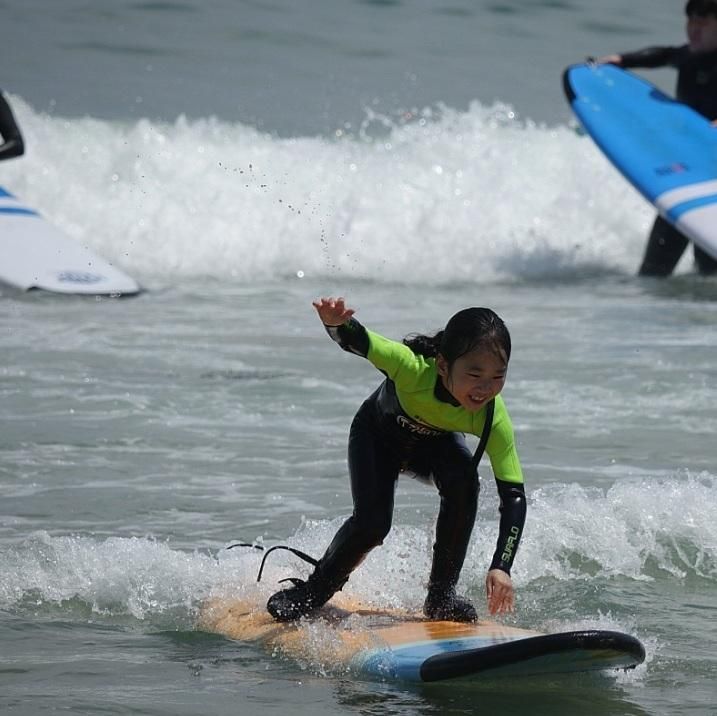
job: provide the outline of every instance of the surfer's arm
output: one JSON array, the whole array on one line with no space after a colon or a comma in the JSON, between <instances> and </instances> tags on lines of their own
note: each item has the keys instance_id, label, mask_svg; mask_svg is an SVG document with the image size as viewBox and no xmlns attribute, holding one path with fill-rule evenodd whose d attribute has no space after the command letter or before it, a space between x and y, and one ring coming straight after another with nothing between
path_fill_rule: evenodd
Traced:
<instances>
[{"instance_id":1,"label":"surfer's arm","mask_svg":"<svg viewBox=\"0 0 717 716\"><path fill-rule=\"evenodd\" d=\"M526 513L526 502L522 470L516 447L512 422L502 397L498 395L495 400L495 411L492 431L486 449L496 481L500 503L499 509L500 515L499 534L495 552L490 566L491 570L498 569L509 575L523 530Z\"/></svg>"},{"instance_id":2,"label":"surfer's arm","mask_svg":"<svg viewBox=\"0 0 717 716\"><path fill-rule=\"evenodd\" d=\"M677 62L678 56L682 48L668 46L664 47L660 46L655 46L642 49L634 52L624 53L618 56L621 61L613 63L627 69L632 68L657 68L670 65L675 66Z\"/></svg>"},{"instance_id":3,"label":"surfer's arm","mask_svg":"<svg viewBox=\"0 0 717 716\"><path fill-rule=\"evenodd\" d=\"M0 160L6 159L22 155L24 152L24 144L22 136L9 105L0 91L0 134L4 142L0 146Z\"/></svg>"},{"instance_id":4,"label":"surfer's arm","mask_svg":"<svg viewBox=\"0 0 717 716\"><path fill-rule=\"evenodd\" d=\"M494 555L489 570L499 569L509 575L512 567L513 563L523 531L527 511L525 491L522 483L514 483L496 479L500 503L499 511L500 515L499 534Z\"/></svg>"},{"instance_id":5,"label":"surfer's arm","mask_svg":"<svg viewBox=\"0 0 717 716\"><path fill-rule=\"evenodd\" d=\"M398 385L412 385L415 380L423 374L427 366L426 359L414 353L406 344L391 340L365 328L353 315L354 311L345 306L343 299L330 299L322 298L314 304L329 336L345 350L368 359L380 371Z\"/></svg>"},{"instance_id":6,"label":"surfer's arm","mask_svg":"<svg viewBox=\"0 0 717 716\"><path fill-rule=\"evenodd\" d=\"M365 328L357 319L352 317L344 323L338 326L325 325L325 329L331 338L344 350L368 359L374 366L390 379L403 385L410 384L413 377L420 374L420 370L425 361L404 344L393 341Z\"/></svg>"},{"instance_id":7,"label":"surfer's arm","mask_svg":"<svg viewBox=\"0 0 717 716\"><path fill-rule=\"evenodd\" d=\"M362 357L367 357L369 348L369 339L368 334L364 326L356 318L351 318L343 324L337 326L325 325L325 328L330 337L344 350L353 353Z\"/></svg>"},{"instance_id":8,"label":"surfer's arm","mask_svg":"<svg viewBox=\"0 0 717 716\"><path fill-rule=\"evenodd\" d=\"M497 479L496 481L500 498L500 524L496 550L486 578L486 592L489 611L492 615L514 611L515 597L510 571L522 535L526 512L526 502L523 484L507 482Z\"/></svg>"}]
</instances>

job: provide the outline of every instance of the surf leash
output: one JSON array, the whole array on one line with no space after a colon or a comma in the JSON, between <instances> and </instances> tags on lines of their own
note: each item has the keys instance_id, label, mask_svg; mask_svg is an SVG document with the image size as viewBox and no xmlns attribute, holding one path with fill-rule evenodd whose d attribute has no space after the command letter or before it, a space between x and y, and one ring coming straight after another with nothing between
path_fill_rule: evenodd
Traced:
<instances>
[{"instance_id":1,"label":"surf leash","mask_svg":"<svg viewBox=\"0 0 717 716\"><path fill-rule=\"evenodd\" d=\"M281 549L289 551L303 560L315 567L317 566L319 561L302 551L292 547L284 545L275 545L266 551L261 563L257 578L257 582L260 582L266 560L271 552ZM291 581L292 583L296 583L295 578L286 578L288 579L279 580L279 582Z\"/></svg>"},{"instance_id":2,"label":"surf leash","mask_svg":"<svg viewBox=\"0 0 717 716\"><path fill-rule=\"evenodd\" d=\"M261 562L260 567L256 581L260 583L266 560L273 551L282 549L289 551L303 560L315 567L318 565L318 560L298 549L285 545L275 545L267 550L261 545L250 543L239 542L228 546L227 550L233 549L239 547L249 547L265 552ZM281 582L290 581L295 582L295 578L288 578L280 581Z\"/></svg>"},{"instance_id":3,"label":"surf leash","mask_svg":"<svg viewBox=\"0 0 717 716\"><path fill-rule=\"evenodd\" d=\"M247 543L241 542L230 545L225 549L230 550L239 547L250 547L262 551L264 550L264 546L253 543Z\"/></svg>"}]
</instances>

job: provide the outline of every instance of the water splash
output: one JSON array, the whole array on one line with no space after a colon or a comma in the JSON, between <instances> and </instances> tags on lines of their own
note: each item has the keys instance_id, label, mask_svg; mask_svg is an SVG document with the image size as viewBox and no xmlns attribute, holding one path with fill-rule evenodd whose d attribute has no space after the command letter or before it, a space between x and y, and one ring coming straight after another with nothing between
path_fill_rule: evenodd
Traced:
<instances>
[{"instance_id":1,"label":"water splash","mask_svg":"<svg viewBox=\"0 0 717 716\"><path fill-rule=\"evenodd\" d=\"M631 580L717 580L716 481L713 475L704 474L677 478L619 481L607 490L562 484L538 489L530 494L529 523L513 575L520 589L541 580L609 580L617 576ZM174 550L169 544L148 538L97 538L89 536L53 536L41 531L0 552L0 609L20 609L79 600L97 614L126 616L150 621L173 609L191 616L199 603L210 595L250 594L257 602L269 595L286 576L305 576L309 567L288 553L278 553L268 563L261 584L255 584L262 553L253 549L220 550L215 554ZM382 548L373 551L343 590L351 597L365 603L395 608L421 609L430 562L433 523L418 526L396 525ZM487 500L481 509L473 545L464 568L463 587L470 592L481 590L484 571L495 541L496 505ZM304 522L286 543L319 557L343 519Z\"/></svg>"}]
</instances>

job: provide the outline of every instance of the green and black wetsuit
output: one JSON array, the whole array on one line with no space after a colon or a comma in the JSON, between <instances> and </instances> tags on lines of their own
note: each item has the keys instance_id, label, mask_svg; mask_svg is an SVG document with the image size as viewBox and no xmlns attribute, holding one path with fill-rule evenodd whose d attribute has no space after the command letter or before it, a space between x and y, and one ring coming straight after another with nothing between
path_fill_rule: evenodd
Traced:
<instances>
[{"instance_id":1,"label":"green and black wetsuit","mask_svg":"<svg viewBox=\"0 0 717 716\"><path fill-rule=\"evenodd\" d=\"M717 51L702 53L691 53L687 45L680 46L650 47L639 51L622 54L621 66L625 68L656 68L670 66L678 70L676 94L677 99L695 110L711 121L717 120ZM672 273L690 241L670 223L658 215L653 225L639 274L653 276L667 276ZM695 261L699 273L707 275L717 272L717 261L697 246L693 246Z\"/></svg>"},{"instance_id":2,"label":"green and black wetsuit","mask_svg":"<svg viewBox=\"0 0 717 716\"><path fill-rule=\"evenodd\" d=\"M430 584L452 588L458 580L476 516L479 482L463 432L481 436L486 420L487 408L472 413L461 407L445 388L438 375L435 359L418 355L404 344L389 340L365 328L353 318L339 327L327 327L330 336L346 350L364 357L386 375L386 379L358 410L350 430L348 457L354 510L352 514L339 530L319 563L317 570L334 590L340 587L369 551L383 541L391 527L396 482L400 472L407 471L432 480L439 490L440 504ZM522 473L514 442L513 428L502 398L496 396L492 428L486 447L496 479L501 502L499 536L491 567L510 573L525 521L526 505Z\"/></svg>"}]
</instances>

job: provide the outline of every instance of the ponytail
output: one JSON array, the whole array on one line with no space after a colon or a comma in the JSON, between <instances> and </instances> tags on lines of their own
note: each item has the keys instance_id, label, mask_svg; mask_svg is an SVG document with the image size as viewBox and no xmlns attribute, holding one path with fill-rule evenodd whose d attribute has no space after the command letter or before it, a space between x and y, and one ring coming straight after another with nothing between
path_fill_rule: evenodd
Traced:
<instances>
[{"instance_id":1,"label":"ponytail","mask_svg":"<svg viewBox=\"0 0 717 716\"><path fill-rule=\"evenodd\" d=\"M415 354L423 356L427 358L436 357L439 353L444 331L442 330L432 336L418 334L411 334L404 339L403 343L411 349Z\"/></svg>"}]
</instances>

